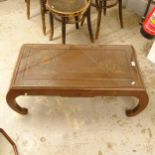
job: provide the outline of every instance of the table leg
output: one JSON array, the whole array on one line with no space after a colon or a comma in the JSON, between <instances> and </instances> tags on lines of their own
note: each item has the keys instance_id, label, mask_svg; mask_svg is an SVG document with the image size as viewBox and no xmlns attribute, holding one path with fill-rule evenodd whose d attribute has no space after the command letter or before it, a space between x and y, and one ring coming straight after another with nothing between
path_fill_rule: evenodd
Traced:
<instances>
[{"instance_id":1,"label":"table leg","mask_svg":"<svg viewBox=\"0 0 155 155\"><path fill-rule=\"evenodd\" d=\"M148 104L149 99L147 94L146 91L144 91L139 93L134 97L137 97L139 99L139 103L138 104L134 109L126 110L126 115L130 117L133 116L137 115L138 114L145 109Z\"/></svg>"},{"instance_id":2,"label":"table leg","mask_svg":"<svg viewBox=\"0 0 155 155\"><path fill-rule=\"evenodd\" d=\"M19 97L19 94L15 93L13 93L15 92L11 90L7 93L6 100L7 102L10 107L15 111L21 114L27 114L28 113L28 109L21 107L17 104L16 100L15 100L18 95Z\"/></svg>"}]
</instances>

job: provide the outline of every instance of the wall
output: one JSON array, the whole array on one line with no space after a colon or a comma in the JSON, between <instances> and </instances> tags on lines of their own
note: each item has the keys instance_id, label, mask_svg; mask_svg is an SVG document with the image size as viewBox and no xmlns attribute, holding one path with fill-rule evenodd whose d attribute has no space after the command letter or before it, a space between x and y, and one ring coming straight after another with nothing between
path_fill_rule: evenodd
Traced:
<instances>
[{"instance_id":1,"label":"wall","mask_svg":"<svg viewBox=\"0 0 155 155\"><path fill-rule=\"evenodd\" d=\"M141 16L143 15L147 5L147 1L145 0L126 0L126 7L132 10L136 13Z\"/></svg>"}]
</instances>

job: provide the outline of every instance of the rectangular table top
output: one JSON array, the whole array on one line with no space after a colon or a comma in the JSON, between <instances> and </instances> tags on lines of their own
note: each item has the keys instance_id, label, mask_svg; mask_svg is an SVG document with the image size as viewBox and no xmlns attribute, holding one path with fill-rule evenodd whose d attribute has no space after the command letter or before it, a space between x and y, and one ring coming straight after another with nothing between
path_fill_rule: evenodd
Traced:
<instances>
[{"instance_id":1,"label":"rectangular table top","mask_svg":"<svg viewBox=\"0 0 155 155\"><path fill-rule=\"evenodd\" d=\"M109 88L114 89L139 89L143 88L143 84L141 76L139 70L136 58L135 52L132 46L128 45L71 45L32 44L27 44L22 46L13 77L11 87L17 88L18 87L23 87L23 89L29 87L33 88L38 87L45 87L65 89L105 89Z\"/></svg>"}]
</instances>

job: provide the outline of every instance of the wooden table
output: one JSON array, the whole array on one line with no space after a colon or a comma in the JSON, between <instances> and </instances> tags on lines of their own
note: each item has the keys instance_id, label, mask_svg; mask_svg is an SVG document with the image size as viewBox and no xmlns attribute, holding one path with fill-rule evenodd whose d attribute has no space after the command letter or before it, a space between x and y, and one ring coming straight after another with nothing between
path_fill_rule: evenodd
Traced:
<instances>
[{"instance_id":1,"label":"wooden table","mask_svg":"<svg viewBox=\"0 0 155 155\"><path fill-rule=\"evenodd\" d=\"M32 44L27 44L22 47L15 69L9 91L6 97L7 102L10 107L17 112L21 114L27 114L28 110L19 106L15 100L16 97L22 95L51 95L55 96L80 97L107 96L133 96L138 98L139 102L137 106L133 109L128 109L126 112L127 116L133 116L139 113L147 106L148 102L148 96L143 83L137 62L135 52L132 46L128 45L115 45L111 46L97 45L50 45L40 44L36 45ZM31 106L35 106L32 102Z\"/></svg>"}]
</instances>

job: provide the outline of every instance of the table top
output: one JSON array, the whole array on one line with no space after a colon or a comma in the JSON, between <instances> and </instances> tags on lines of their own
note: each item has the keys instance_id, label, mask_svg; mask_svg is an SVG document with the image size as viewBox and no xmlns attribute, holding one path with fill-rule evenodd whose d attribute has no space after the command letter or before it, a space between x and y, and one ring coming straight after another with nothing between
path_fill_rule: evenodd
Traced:
<instances>
[{"instance_id":1,"label":"table top","mask_svg":"<svg viewBox=\"0 0 155 155\"><path fill-rule=\"evenodd\" d=\"M56 13L65 14L70 14L82 12L86 10L90 4L90 0L47 0L47 7L50 11L51 10Z\"/></svg>"},{"instance_id":2,"label":"table top","mask_svg":"<svg viewBox=\"0 0 155 155\"><path fill-rule=\"evenodd\" d=\"M130 88L135 89L143 88L143 84L139 70L137 62L135 53L133 47L129 45L111 45L107 46L101 45L57 45L35 44L27 44L22 46L18 60L15 69L12 82L11 87L15 88L19 87L26 88L45 87L65 89L105 89L109 88L116 89L126 89Z\"/></svg>"}]
</instances>

